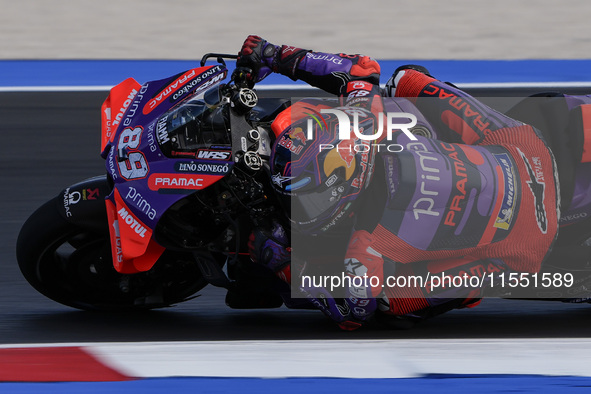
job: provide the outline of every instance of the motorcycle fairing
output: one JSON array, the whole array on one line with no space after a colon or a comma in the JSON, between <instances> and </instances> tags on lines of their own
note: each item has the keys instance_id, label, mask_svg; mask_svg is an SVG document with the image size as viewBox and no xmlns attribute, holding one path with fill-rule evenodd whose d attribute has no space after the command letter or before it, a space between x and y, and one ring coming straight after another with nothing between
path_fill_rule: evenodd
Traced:
<instances>
[{"instance_id":1,"label":"motorcycle fairing","mask_svg":"<svg viewBox=\"0 0 591 394\"><path fill-rule=\"evenodd\" d=\"M106 200L107 213L109 222L109 227L114 267L119 273L135 273L149 270L162 254L165 249L153 240L153 231L143 223L135 217L129 208L125 203L116 189L114 195L115 203Z\"/></svg>"},{"instance_id":2,"label":"motorcycle fairing","mask_svg":"<svg viewBox=\"0 0 591 394\"><path fill-rule=\"evenodd\" d=\"M106 100L103 103L101 109L101 153L105 155L105 149L108 143L112 142L116 132L119 121L137 94L141 86L134 78L128 78L111 89L110 93ZM113 117L113 109L118 110L117 114L115 114L115 123Z\"/></svg>"},{"instance_id":3,"label":"motorcycle fairing","mask_svg":"<svg viewBox=\"0 0 591 394\"><path fill-rule=\"evenodd\" d=\"M103 156L106 160L107 171L113 182L113 191L106 199L113 259L116 270L125 274L149 270L165 250L154 241L153 232L159 220L168 208L188 195L209 186L229 173L233 165L230 154L222 155L228 159L205 159L198 157L168 157L161 151L160 140L164 122L159 122L168 112L223 80L228 71L221 65L192 69L170 78L148 82L140 86L131 78L114 87L103 106ZM231 146L215 148L230 152ZM122 109L113 117L113 108Z\"/></svg>"}]
</instances>

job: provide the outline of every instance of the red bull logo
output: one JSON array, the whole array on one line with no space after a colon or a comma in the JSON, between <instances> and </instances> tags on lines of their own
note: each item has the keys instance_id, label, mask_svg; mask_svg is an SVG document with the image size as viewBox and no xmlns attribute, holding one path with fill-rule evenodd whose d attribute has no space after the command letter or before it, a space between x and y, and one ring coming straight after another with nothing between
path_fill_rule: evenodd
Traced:
<instances>
[{"instance_id":1,"label":"red bull logo","mask_svg":"<svg viewBox=\"0 0 591 394\"><path fill-rule=\"evenodd\" d=\"M355 155L356 153L354 149L355 142L351 139L347 140L344 140L339 143L336 148L338 154L345 163L346 163L347 167L351 167L352 164L355 159Z\"/></svg>"},{"instance_id":2,"label":"red bull logo","mask_svg":"<svg viewBox=\"0 0 591 394\"><path fill-rule=\"evenodd\" d=\"M296 140L296 139L305 144L307 140L306 135L301 127L296 127L295 129L291 130L288 134L288 135L292 140Z\"/></svg>"},{"instance_id":3,"label":"red bull logo","mask_svg":"<svg viewBox=\"0 0 591 394\"><path fill-rule=\"evenodd\" d=\"M355 172L356 166L356 161L355 141L351 139L342 141L326 155L323 165L323 169L326 176L330 176L337 168L345 168L345 179L347 180L351 179Z\"/></svg>"},{"instance_id":4,"label":"red bull logo","mask_svg":"<svg viewBox=\"0 0 591 394\"><path fill-rule=\"evenodd\" d=\"M293 139L288 135L284 135L278 143L278 145L283 147L289 150L292 154L299 155L302 151L305 145L301 144L294 144L294 139Z\"/></svg>"}]
</instances>

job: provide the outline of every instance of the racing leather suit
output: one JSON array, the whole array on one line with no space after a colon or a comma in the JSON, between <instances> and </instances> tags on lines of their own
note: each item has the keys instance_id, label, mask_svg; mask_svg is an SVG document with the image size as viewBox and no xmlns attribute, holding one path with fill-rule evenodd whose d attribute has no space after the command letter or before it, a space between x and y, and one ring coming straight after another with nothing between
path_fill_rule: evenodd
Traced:
<instances>
[{"instance_id":1,"label":"racing leather suit","mask_svg":"<svg viewBox=\"0 0 591 394\"><path fill-rule=\"evenodd\" d=\"M429 286L428 278L439 275L481 277L505 271L538 272L557 235L559 212L558 184L554 158L539 132L533 127L510 118L488 107L459 89L413 69L401 70L397 76L395 98L382 98L379 85L380 67L376 61L364 56L315 52L284 45L275 47L270 56L263 60L268 69L303 81L344 98L346 105L364 107L376 116L389 111L416 113L421 132L413 139L401 132L394 132L392 142L405 148L400 152L381 151L376 162L376 170L356 214L357 220L345 258L345 266L349 274L379 277L379 284L370 288L350 288L347 296L350 312L325 303L324 312L347 329L354 329L378 308L388 314L425 316L443 305L442 311L462 305L449 299L473 300L481 295L482 287ZM417 274L428 280L420 285L393 286L385 282L388 276L409 278Z\"/></svg>"}]
</instances>

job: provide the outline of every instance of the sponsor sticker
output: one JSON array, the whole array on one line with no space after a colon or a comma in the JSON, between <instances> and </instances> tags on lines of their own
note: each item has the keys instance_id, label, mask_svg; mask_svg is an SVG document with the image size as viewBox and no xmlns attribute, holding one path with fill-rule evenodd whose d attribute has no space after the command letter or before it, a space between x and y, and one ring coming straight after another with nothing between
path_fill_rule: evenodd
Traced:
<instances>
[{"instance_id":1,"label":"sponsor sticker","mask_svg":"<svg viewBox=\"0 0 591 394\"><path fill-rule=\"evenodd\" d=\"M224 175L228 173L231 167L231 163L226 163L220 164L216 163L188 162L177 162L175 165L175 171L183 173L213 174L217 174Z\"/></svg>"},{"instance_id":2,"label":"sponsor sticker","mask_svg":"<svg viewBox=\"0 0 591 394\"><path fill-rule=\"evenodd\" d=\"M502 200L501 208L493 225L493 227L499 228L504 230L508 230L514 216L514 210L516 197L515 190L515 172L514 167L508 154L506 153L502 153L493 155L500 166L504 177L504 188L505 192Z\"/></svg>"},{"instance_id":3,"label":"sponsor sticker","mask_svg":"<svg viewBox=\"0 0 591 394\"><path fill-rule=\"evenodd\" d=\"M148 180L148 185L151 190L157 191L163 189L201 190L207 187L223 177L223 175L214 175L202 174L198 175L194 174L177 174L155 173L156 174L151 174Z\"/></svg>"}]
</instances>

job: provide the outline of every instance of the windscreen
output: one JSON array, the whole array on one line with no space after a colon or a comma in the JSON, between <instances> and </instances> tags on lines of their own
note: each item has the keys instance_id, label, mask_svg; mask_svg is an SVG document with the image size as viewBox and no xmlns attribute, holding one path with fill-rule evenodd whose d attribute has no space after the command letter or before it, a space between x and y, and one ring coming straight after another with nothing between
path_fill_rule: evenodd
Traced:
<instances>
[{"instance_id":1,"label":"windscreen","mask_svg":"<svg viewBox=\"0 0 591 394\"><path fill-rule=\"evenodd\" d=\"M228 106L221 103L220 98L219 85L201 94L186 101L161 116L157 123L157 132L160 148L167 157L186 156L187 153L196 152L200 149L215 146L231 146Z\"/></svg>"}]
</instances>

